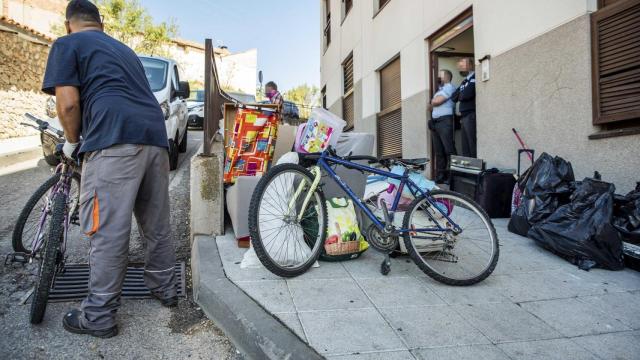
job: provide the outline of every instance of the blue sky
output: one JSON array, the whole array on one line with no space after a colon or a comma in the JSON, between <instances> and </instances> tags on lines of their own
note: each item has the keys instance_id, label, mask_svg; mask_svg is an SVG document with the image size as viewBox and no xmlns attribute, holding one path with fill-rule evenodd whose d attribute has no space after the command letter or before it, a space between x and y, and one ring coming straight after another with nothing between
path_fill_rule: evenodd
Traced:
<instances>
[{"instance_id":1,"label":"blue sky","mask_svg":"<svg viewBox=\"0 0 640 360\"><path fill-rule=\"evenodd\" d=\"M156 22L173 18L179 26L179 37L190 40L204 42L204 38L213 38L216 45L226 45L232 53L254 48L258 48L258 69L264 72L264 82L272 80L278 84L280 90L286 90L303 83L319 85L320 53L320 30L318 25L320 6L318 0L185 0L181 1L169 0L140 0L141 4L146 7Z\"/></svg>"}]
</instances>

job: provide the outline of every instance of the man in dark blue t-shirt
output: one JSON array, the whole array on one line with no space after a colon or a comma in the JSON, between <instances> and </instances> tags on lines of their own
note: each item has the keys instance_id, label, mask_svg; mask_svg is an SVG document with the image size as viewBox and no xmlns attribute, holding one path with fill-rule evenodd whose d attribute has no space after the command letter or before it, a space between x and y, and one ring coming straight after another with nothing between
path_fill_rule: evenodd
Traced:
<instances>
[{"instance_id":1,"label":"man in dark blue t-shirt","mask_svg":"<svg viewBox=\"0 0 640 360\"><path fill-rule=\"evenodd\" d=\"M127 265L132 212L135 214L142 237L146 243L145 284L164 306L173 306L177 303L175 270L175 251L170 235L168 183L169 160L167 150L168 143L163 114L148 84L142 64L135 53L125 45L105 34L97 6L86 0L71 0L67 7L65 24L68 34L55 41L50 51L42 91L56 96L58 114L66 139L63 150L65 156L72 158L83 155L83 164L80 203L80 221L83 232L91 238L89 293L78 310L71 310L63 319L63 326L68 331L102 337L112 337L118 333L115 314L120 305L120 297Z\"/></svg>"}]
</instances>

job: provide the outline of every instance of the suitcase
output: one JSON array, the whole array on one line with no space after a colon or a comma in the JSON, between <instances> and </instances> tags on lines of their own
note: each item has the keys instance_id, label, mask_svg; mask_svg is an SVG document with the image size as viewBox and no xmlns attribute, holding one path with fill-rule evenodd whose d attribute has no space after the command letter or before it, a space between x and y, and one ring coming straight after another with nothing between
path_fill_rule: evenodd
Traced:
<instances>
[{"instance_id":1,"label":"suitcase","mask_svg":"<svg viewBox=\"0 0 640 360\"><path fill-rule=\"evenodd\" d=\"M479 176L478 184L475 195L475 200L488 214L492 218L509 218L511 214L512 193L516 182L514 175L509 173L502 173L490 170L482 172Z\"/></svg>"}]
</instances>

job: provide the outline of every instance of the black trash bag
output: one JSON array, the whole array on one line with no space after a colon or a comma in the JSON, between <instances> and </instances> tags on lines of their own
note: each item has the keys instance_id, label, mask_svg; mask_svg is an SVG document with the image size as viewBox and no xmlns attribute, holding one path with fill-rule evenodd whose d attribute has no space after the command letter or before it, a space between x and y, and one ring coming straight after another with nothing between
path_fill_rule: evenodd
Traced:
<instances>
[{"instance_id":1,"label":"black trash bag","mask_svg":"<svg viewBox=\"0 0 640 360\"><path fill-rule=\"evenodd\" d=\"M614 204L613 226L620 232L623 241L640 246L640 182L638 182L635 189L630 192L625 196L616 196Z\"/></svg>"},{"instance_id":2,"label":"black trash bag","mask_svg":"<svg viewBox=\"0 0 640 360\"><path fill-rule=\"evenodd\" d=\"M620 270L624 268L621 238L616 228L611 224L613 217L613 201L615 186L609 183L587 178L580 185L571 196L571 202L558 208L553 214L538 224L533 224L527 235L544 247L568 259L585 271L595 266L612 270Z\"/></svg>"},{"instance_id":3,"label":"black trash bag","mask_svg":"<svg viewBox=\"0 0 640 360\"><path fill-rule=\"evenodd\" d=\"M531 225L538 223L548 217L560 206L568 203L575 179L571 163L560 157L554 157L544 152L525 173L519 178L518 185L523 193L520 204L511 217L508 227L509 231L523 236L527 235Z\"/></svg>"}]
</instances>

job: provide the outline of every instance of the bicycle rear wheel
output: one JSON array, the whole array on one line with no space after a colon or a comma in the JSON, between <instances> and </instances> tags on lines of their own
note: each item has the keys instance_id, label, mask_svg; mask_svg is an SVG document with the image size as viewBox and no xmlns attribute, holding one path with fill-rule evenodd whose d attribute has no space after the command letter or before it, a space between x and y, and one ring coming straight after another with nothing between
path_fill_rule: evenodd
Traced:
<instances>
[{"instance_id":1,"label":"bicycle rear wheel","mask_svg":"<svg viewBox=\"0 0 640 360\"><path fill-rule=\"evenodd\" d=\"M32 252L32 245L36 237L43 239L46 235L51 215L50 212L52 197L51 190L60 179L60 174L55 174L44 182L31 196L20 213L12 234L12 246L14 251L29 254ZM71 187L68 198L69 204L70 214L76 212L78 208L81 178L79 173L73 173L72 178ZM45 214L42 213L46 208L49 204L49 211Z\"/></svg>"},{"instance_id":2,"label":"bicycle rear wheel","mask_svg":"<svg viewBox=\"0 0 640 360\"><path fill-rule=\"evenodd\" d=\"M462 286L472 285L483 280L491 274L496 267L499 256L499 247L497 234L490 219L483 209L467 196L450 191L438 190L430 193L430 200L425 197L417 198L410 206L404 217L403 224L403 229L431 229L440 226L445 229L453 230L453 225L448 221L447 217L462 230L457 233L453 231L411 232L404 233L405 246L413 260L427 275L440 282L451 285ZM443 216L442 212L448 216Z\"/></svg>"},{"instance_id":3,"label":"bicycle rear wheel","mask_svg":"<svg viewBox=\"0 0 640 360\"><path fill-rule=\"evenodd\" d=\"M44 246L44 251L42 255L38 278L36 284L31 305L30 320L31 324L37 324L41 323L46 309L49 293L55 274L58 263L60 247L64 233L65 224L66 200L64 195L60 193L55 193L53 201L51 219L47 236Z\"/></svg>"},{"instance_id":4,"label":"bicycle rear wheel","mask_svg":"<svg viewBox=\"0 0 640 360\"><path fill-rule=\"evenodd\" d=\"M252 243L258 257L264 266L273 273L282 277L293 277L304 273L314 264L320 255L326 234L327 222L327 213L324 195L319 188L312 194L306 208L302 210L304 201L313 182L314 176L310 171L300 165L292 164L283 164L272 167L260 180L253 194L249 214L249 226ZM300 212L304 211L299 221Z\"/></svg>"}]
</instances>

